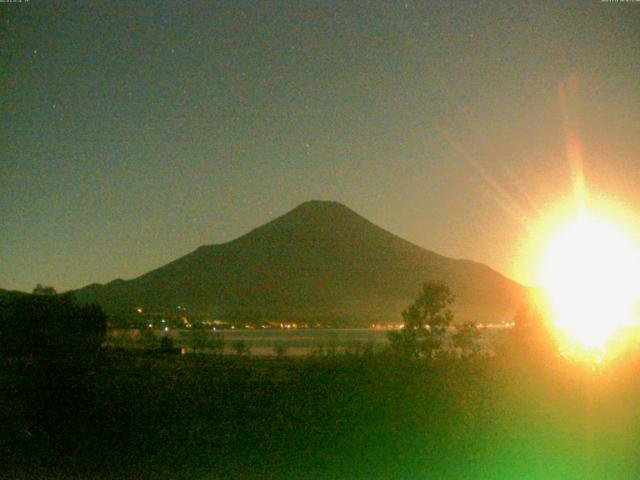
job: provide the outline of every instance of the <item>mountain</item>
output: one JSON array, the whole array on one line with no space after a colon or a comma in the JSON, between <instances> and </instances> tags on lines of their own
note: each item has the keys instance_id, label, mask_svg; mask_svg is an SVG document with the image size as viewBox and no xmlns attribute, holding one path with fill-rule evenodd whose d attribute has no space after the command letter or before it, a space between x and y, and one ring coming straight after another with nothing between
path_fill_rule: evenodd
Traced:
<instances>
[{"instance_id":1,"label":"mountain","mask_svg":"<svg viewBox=\"0 0 640 480\"><path fill-rule=\"evenodd\" d=\"M273 321L322 322L345 326L365 325L382 322L400 322L402 310L415 298L422 283L429 280L441 280L448 284L456 296L454 311L457 319L484 322L510 321L526 297L526 289L486 266L472 261L450 259L414 245L373 224L345 206L336 202L310 201L230 242L218 245L206 245L168 264L129 281L119 279L104 285L93 284L74 292L81 301L96 302L108 311L132 312L137 306L153 312L176 313L177 306L186 306L188 312L224 319L260 318Z\"/></svg>"}]
</instances>

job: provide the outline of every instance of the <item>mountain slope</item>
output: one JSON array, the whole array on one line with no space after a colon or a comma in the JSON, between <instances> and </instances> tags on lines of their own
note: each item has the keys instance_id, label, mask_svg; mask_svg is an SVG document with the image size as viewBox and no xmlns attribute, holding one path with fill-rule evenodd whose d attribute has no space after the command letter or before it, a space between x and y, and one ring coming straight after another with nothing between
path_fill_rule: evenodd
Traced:
<instances>
[{"instance_id":1,"label":"mountain slope","mask_svg":"<svg viewBox=\"0 0 640 480\"><path fill-rule=\"evenodd\" d=\"M418 247L378 227L339 203L313 201L304 203L288 213L228 243L204 246L185 256L130 281L117 280L105 285L91 285L75 292L81 300L98 302L107 310L130 310L139 305L154 311L171 312L179 305L187 305L189 311L224 318L260 317L275 320L334 322L340 325L364 325L376 322L399 321L401 311L415 297L421 284L429 279L446 281L457 296L456 309L459 318L483 321L509 321L527 293L523 287L485 266L474 262L450 259Z\"/></svg>"}]
</instances>

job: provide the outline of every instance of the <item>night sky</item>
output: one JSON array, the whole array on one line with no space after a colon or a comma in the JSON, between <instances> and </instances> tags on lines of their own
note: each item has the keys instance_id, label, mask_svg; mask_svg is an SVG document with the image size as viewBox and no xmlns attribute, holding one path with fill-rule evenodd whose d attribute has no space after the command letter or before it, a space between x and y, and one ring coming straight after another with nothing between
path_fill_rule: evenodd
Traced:
<instances>
[{"instance_id":1,"label":"night sky","mask_svg":"<svg viewBox=\"0 0 640 480\"><path fill-rule=\"evenodd\" d=\"M0 288L31 290L38 281L63 290L142 274L206 244L226 242L310 199L336 200L397 235L438 253L482 262L521 282L532 280L522 266L522 246L538 218L572 192L573 171L566 154L567 124L571 124L581 143L587 188L640 212L640 3L634 2L392 2L63 2L33 0L21 3L0 3Z\"/></svg>"}]
</instances>

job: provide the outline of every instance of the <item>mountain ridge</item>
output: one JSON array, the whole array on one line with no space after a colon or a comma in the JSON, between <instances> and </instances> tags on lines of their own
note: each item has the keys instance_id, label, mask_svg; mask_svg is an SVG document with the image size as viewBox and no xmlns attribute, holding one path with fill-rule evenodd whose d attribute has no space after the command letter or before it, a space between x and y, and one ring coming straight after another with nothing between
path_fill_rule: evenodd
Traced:
<instances>
[{"instance_id":1,"label":"mountain ridge","mask_svg":"<svg viewBox=\"0 0 640 480\"><path fill-rule=\"evenodd\" d=\"M459 318L486 321L509 321L526 295L525 288L485 265L469 260L451 259L415 245L376 225L339 202L313 200L301 204L292 210L228 242L202 246L175 260L130 280L115 280L103 285L91 285L75 291L82 301L95 301L108 310L130 311L138 306L158 311L170 311L178 305L188 305L191 312L225 319L260 318L267 320L283 319L312 323L328 323L343 326L366 325L373 323L399 323L401 310L411 302L423 281L438 280L448 282L458 299L454 308Z\"/></svg>"}]
</instances>

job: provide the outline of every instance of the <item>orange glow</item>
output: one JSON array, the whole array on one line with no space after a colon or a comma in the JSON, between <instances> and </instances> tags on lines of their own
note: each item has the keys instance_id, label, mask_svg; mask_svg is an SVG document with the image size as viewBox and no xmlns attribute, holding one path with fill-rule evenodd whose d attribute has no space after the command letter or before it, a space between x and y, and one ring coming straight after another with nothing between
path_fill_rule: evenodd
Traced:
<instances>
[{"instance_id":1,"label":"orange glow","mask_svg":"<svg viewBox=\"0 0 640 480\"><path fill-rule=\"evenodd\" d=\"M637 243L638 235L631 215L626 214L623 209L601 199L590 208L575 208L566 203L547 216L545 223L538 225L534 239L529 247L529 257L535 261L531 271L537 283L544 291L544 308L550 328L554 334L563 353L590 359L599 363L617 353L632 341L639 329L638 306L640 299L640 249Z\"/></svg>"},{"instance_id":2,"label":"orange glow","mask_svg":"<svg viewBox=\"0 0 640 480\"><path fill-rule=\"evenodd\" d=\"M546 247L540 263L539 282L546 291L555 328L584 350L602 352L612 340L615 334L625 327L633 327L637 322L634 313L640 282L640 268L637 251L630 238L621 228L605 219L581 213L575 220L566 224L552 236Z\"/></svg>"}]
</instances>

